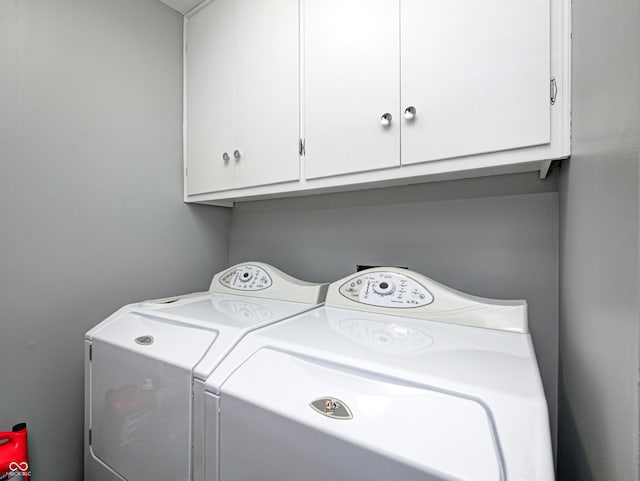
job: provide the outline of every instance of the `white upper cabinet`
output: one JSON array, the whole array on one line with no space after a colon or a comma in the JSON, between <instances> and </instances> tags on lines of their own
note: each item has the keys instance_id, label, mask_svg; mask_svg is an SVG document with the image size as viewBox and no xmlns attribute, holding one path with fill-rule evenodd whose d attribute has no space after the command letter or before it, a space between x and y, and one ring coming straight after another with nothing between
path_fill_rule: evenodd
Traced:
<instances>
[{"instance_id":1,"label":"white upper cabinet","mask_svg":"<svg viewBox=\"0 0 640 481\"><path fill-rule=\"evenodd\" d=\"M214 0L187 17L185 24L186 32L186 126L185 133L186 155L186 196L299 179L299 9L297 0Z\"/></svg>"},{"instance_id":2,"label":"white upper cabinet","mask_svg":"<svg viewBox=\"0 0 640 481\"><path fill-rule=\"evenodd\" d=\"M185 84L187 94L185 98L187 133L185 137L185 147L187 159L186 194L198 194L224 189L234 182L230 161L223 160L223 153L231 154L234 148L234 122L233 33L233 0L216 0L188 19L187 42L188 47Z\"/></svg>"},{"instance_id":3,"label":"white upper cabinet","mask_svg":"<svg viewBox=\"0 0 640 481\"><path fill-rule=\"evenodd\" d=\"M570 0L351 0L212 0L190 12L186 19L185 200L231 206L235 201L368 188L487 175L539 171L544 178L552 160L570 156Z\"/></svg>"},{"instance_id":4,"label":"white upper cabinet","mask_svg":"<svg viewBox=\"0 0 640 481\"><path fill-rule=\"evenodd\" d=\"M235 187L261 185L299 179L299 155L298 150L299 128L299 13L298 0L235 0L236 21L235 34L236 55L235 82L235 115L236 149L240 150L242 156L236 163Z\"/></svg>"},{"instance_id":5,"label":"white upper cabinet","mask_svg":"<svg viewBox=\"0 0 640 481\"><path fill-rule=\"evenodd\" d=\"M452 0L436 2L420 0L331 1L306 0L304 11L304 133L306 141L306 178L345 174L436 160L546 144L550 142L550 3L537 0Z\"/></svg>"},{"instance_id":6,"label":"white upper cabinet","mask_svg":"<svg viewBox=\"0 0 640 481\"><path fill-rule=\"evenodd\" d=\"M546 144L551 140L550 95L551 65L549 0L449 0L443 1L401 0L401 65L402 165Z\"/></svg>"},{"instance_id":7,"label":"white upper cabinet","mask_svg":"<svg viewBox=\"0 0 640 481\"><path fill-rule=\"evenodd\" d=\"M304 5L304 124L306 178L312 178L400 166L400 124L397 114L400 102L399 35L400 8L398 0L305 0Z\"/></svg>"}]
</instances>

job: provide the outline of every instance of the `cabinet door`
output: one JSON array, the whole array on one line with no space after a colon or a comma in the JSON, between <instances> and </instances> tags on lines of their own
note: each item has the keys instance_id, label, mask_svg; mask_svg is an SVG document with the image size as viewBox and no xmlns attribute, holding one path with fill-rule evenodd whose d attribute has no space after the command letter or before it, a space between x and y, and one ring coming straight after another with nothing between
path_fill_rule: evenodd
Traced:
<instances>
[{"instance_id":1,"label":"cabinet door","mask_svg":"<svg viewBox=\"0 0 640 481\"><path fill-rule=\"evenodd\" d=\"M304 0L304 135L306 142L305 177L312 178L398 166L400 130L399 107L399 6L398 0ZM381 126L381 118L384 113L392 114L389 126Z\"/></svg>"},{"instance_id":2,"label":"cabinet door","mask_svg":"<svg viewBox=\"0 0 640 481\"><path fill-rule=\"evenodd\" d=\"M186 89L186 116L187 194L196 194L233 188L233 163L223 161L223 153L227 151L231 158L234 147L233 138L233 0L215 0L188 19L187 28Z\"/></svg>"},{"instance_id":3,"label":"cabinet door","mask_svg":"<svg viewBox=\"0 0 640 481\"><path fill-rule=\"evenodd\" d=\"M242 155L235 161L235 187L240 188L299 179L299 13L298 0L235 0L235 99L235 147Z\"/></svg>"},{"instance_id":4,"label":"cabinet door","mask_svg":"<svg viewBox=\"0 0 640 481\"><path fill-rule=\"evenodd\" d=\"M409 164L432 160L550 143L550 13L549 0L449 0L443 1L401 0L401 36L402 111L411 106L417 110L413 120L402 119L402 164Z\"/></svg>"}]
</instances>

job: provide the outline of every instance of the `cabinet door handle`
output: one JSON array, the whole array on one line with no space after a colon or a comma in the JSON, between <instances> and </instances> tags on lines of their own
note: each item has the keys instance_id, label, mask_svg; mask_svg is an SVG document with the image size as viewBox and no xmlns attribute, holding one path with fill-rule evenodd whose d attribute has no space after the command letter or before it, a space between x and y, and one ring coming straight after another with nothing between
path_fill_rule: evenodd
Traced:
<instances>
[{"instance_id":1,"label":"cabinet door handle","mask_svg":"<svg viewBox=\"0 0 640 481\"><path fill-rule=\"evenodd\" d=\"M240 159L242 155L240 151L236 149L233 153L234 158L236 161Z\"/></svg>"},{"instance_id":2,"label":"cabinet door handle","mask_svg":"<svg viewBox=\"0 0 640 481\"><path fill-rule=\"evenodd\" d=\"M392 119L392 115L389 113L385 113L381 116L380 123L381 125L385 127L389 126L391 123Z\"/></svg>"},{"instance_id":3,"label":"cabinet door handle","mask_svg":"<svg viewBox=\"0 0 640 481\"><path fill-rule=\"evenodd\" d=\"M223 161L226 163L228 163L230 159L230 157L228 153L226 152L224 152L222 156Z\"/></svg>"},{"instance_id":4,"label":"cabinet door handle","mask_svg":"<svg viewBox=\"0 0 640 481\"><path fill-rule=\"evenodd\" d=\"M404 118L408 120L412 120L415 118L416 114L416 108L413 106L408 106L404 111Z\"/></svg>"}]
</instances>

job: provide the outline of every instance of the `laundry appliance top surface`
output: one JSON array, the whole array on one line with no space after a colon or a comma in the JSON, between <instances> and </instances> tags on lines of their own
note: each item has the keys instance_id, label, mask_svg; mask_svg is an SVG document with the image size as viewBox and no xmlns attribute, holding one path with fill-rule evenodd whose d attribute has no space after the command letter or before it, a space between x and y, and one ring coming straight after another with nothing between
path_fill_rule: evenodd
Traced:
<instances>
[{"instance_id":1,"label":"laundry appliance top surface","mask_svg":"<svg viewBox=\"0 0 640 481\"><path fill-rule=\"evenodd\" d=\"M531 338L527 332L526 305L523 301L493 301L460 294L410 271L380 269L346 278L330 285L326 305L248 335L206 382L210 392L220 396L221 479L233 479L249 470L235 455L242 446L262 469L261 480L291 481L300 476L315 481L304 466L310 463L320 466L317 479L332 475L338 479L383 479L379 473L402 473L402 479L465 480L553 480L553 472L547 408ZM279 451L299 453L288 457L287 474L278 470Z\"/></svg>"}]
</instances>

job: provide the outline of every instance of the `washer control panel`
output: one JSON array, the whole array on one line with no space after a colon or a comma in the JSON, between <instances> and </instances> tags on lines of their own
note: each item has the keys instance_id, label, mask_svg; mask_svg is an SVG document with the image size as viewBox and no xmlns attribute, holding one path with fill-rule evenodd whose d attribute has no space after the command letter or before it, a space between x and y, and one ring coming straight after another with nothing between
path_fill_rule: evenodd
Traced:
<instances>
[{"instance_id":1,"label":"washer control panel","mask_svg":"<svg viewBox=\"0 0 640 481\"><path fill-rule=\"evenodd\" d=\"M356 302L373 306L395 308L412 308L424 306L432 303L434 299L431 293L422 285L415 280L405 275L397 273L376 271L369 273L364 273L346 282L339 287L340 294L346 298Z\"/></svg>"},{"instance_id":2,"label":"washer control panel","mask_svg":"<svg viewBox=\"0 0 640 481\"><path fill-rule=\"evenodd\" d=\"M226 272L219 278L219 282L224 286L231 289L242 291L257 291L265 289L272 285L272 280L268 273L261 267L254 265L245 264L236 267Z\"/></svg>"}]
</instances>

